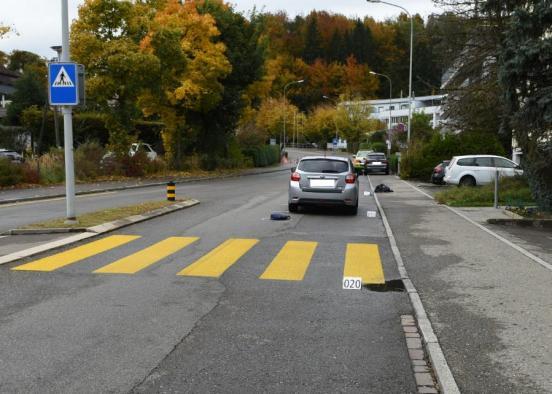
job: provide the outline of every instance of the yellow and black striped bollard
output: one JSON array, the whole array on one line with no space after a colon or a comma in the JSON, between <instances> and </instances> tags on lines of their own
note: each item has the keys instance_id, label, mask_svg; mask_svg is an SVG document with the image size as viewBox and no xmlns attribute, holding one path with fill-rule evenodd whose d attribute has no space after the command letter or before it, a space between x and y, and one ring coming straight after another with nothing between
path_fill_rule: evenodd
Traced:
<instances>
[{"instance_id":1,"label":"yellow and black striped bollard","mask_svg":"<svg viewBox=\"0 0 552 394\"><path fill-rule=\"evenodd\" d=\"M175 201L176 199L176 188L175 183L171 181L167 183L167 200L170 201Z\"/></svg>"}]
</instances>

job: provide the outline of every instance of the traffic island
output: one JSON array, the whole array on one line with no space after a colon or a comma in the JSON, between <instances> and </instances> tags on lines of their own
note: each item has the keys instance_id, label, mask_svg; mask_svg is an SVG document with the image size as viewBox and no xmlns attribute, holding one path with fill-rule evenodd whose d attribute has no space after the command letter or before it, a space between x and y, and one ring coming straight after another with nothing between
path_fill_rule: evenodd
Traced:
<instances>
[{"instance_id":1,"label":"traffic island","mask_svg":"<svg viewBox=\"0 0 552 394\"><path fill-rule=\"evenodd\" d=\"M34 224L21 229L12 230L6 235L17 234L55 234L63 231L80 233L34 247L0 257L0 265L31 256L47 251L74 243L128 226L198 205L200 201L193 199L184 199L175 201L160 201L150 202L124 207L88 213L78 217L79 223L73 225L65 224L63 218Z\"/></svg>"}]
</instances>

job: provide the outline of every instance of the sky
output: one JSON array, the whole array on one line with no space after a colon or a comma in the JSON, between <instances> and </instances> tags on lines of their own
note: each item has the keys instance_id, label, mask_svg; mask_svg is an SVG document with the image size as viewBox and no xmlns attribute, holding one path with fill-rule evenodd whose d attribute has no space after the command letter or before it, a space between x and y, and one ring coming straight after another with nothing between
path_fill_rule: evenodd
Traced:
<instances>
[{"instance_id":1,"label":"sky","mask_svg":"<svg viewBox=\"0 0 552 394\"><path fill-rule=\"evenodd\" d=\"M12 34L0 40L0 51L8 53L15 49L31 51L47 58L52 58L56 54L49 48L53 45L61 45L61 0L0 0L0 23L14 27L18 34ZM382 4L374 4L368 3L364 0L236 0L230 1L238 11L246 12L255 7L259 10L272 11L284 10L291 16L308 14L313 9L343 14L350 17L361 17L370 16L378 20L394 17L400 13L400 9ZM424 17L441 11L434 6L432 0L395 0L395 3L407 9L412 13L418 13ZM85 0L68 0L69 6L69 16L70 20L76 19L78 6Z\"/></svg>"}]
</instances>

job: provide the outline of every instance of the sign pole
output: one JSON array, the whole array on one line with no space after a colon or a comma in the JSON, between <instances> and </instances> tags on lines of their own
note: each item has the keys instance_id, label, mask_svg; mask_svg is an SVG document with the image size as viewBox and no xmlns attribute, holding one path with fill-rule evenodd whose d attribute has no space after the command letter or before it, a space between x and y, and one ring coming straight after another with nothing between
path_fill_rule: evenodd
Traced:
<instances>
[{"instance_id":1,"label":"sign pole","mask_svg":"<svg viewBox=\"0 0 552 394\"><path fill-rule=\"evenodd\" d=\"M73 146L72 107L67 105L62 107L62 111L64 122L64 141L65 163L66 202L66 222L76 222L75 205L75 182L74 169ZM62 49L61 62L70 62L69 34L68 13L68 0L61 0L62 15Z\"/></svg>"}]
</instances>

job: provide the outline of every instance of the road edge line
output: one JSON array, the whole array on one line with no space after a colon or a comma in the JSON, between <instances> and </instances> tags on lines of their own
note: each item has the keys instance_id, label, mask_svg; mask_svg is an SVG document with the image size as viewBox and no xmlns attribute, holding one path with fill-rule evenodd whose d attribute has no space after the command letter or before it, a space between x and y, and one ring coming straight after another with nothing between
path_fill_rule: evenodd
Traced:
<instances>
[{"instance_id":1,"label":"road edge line","mask_svg":"<svg viewBox=\"0 0 552 394\"><path fill-rule=\"evenodd\" d=\"M439 204L435 204L446 208L475 226L482 230L516 250L522 254L526 257L532 260L548 270L552 271L552 264L547 262L523 248L517 245L482 225L476 222L459 211L454 208L444 204ZM434 197L406 181L401 180L415 190L424 195L435 202Z\"/></svg>"},{"instance_id":2,"label":"road edge line","mask_svg":"<svg viewBox=\"0 0 552 394\"><path fill-rule=\"evenodd\" d=\"M414 309L417 321L424 340L426 350L430 358L433 370L437 378L441 391L445 394L459 394L460 392L451 370L448 364L426 312L418 292L409 276L405 266L393 233L385 213L376 193L373 193L374 199L380 213L396 264L408 294L410 302ZM368 180L371 189L373 192L373 186L369 175Z\"/></svg>"},{"instance_id":3,"label":"road edge line","mask_svg":"<svg viewBox=\"0 0 552 394\"><path fill-rule=\"evenodd\" d=\"M151 211L142 215L136 215L121 219L116 221L108 222L95 226L87 228L85 232L74 235L47 243L9 254L4 256L0 256L0 265L6 264L24 258L30 257L37 254L81 241L82 240L94 237L132 225L162 216L198 205L200 201L192 199L186 201Z\"/></svg>"}]
</instances>

